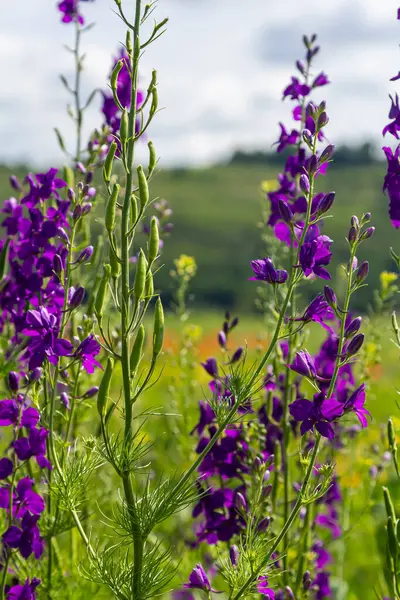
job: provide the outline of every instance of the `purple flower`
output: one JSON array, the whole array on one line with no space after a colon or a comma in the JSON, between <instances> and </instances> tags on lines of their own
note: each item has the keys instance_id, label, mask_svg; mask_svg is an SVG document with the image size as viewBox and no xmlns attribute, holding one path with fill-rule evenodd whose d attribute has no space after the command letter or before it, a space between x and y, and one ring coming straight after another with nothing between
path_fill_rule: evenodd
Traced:
<instances>
[{"instance_id":1,"label":"purple flower","mask_svg":"<svg viewBox=\"0 0 400 600\"><path fill-rule=\"evenodd\" d=\"M303 376L313 379L317 378L317 373L315 363L312 357L305 349L301 351L296 353L295 358L292 364L287 365L290 369L298 373Z\"/></svg>"},{"instance_id":2,"label":"purple flower","mask_svg":"<svg viewBox=\"0 0 400 600\"><path fill-rule=\"evenodd\" d=\"M365 384L363 384L354 391L350 397L344 404L343 408L344 412L354 412L356 415L362 427L364 428L368 426L367 416L371 416L368 410L364 408L365 400L366 402L365 389Z\"/></svg>"},{"instance_id":3,"label":"purple flower","mask_svg":"<svg viewBox=\"0 0 400 600\"><path fill-rule=\"evenodd\" d=\"M189 576L189 583L185 583L183 587L190 589L199 589L207 593L217 591L212 589L209 580L205 571L201 564L197 563L195 568L192 571Z\"/></svg>"},{"instance_id":4,"label":"purple flower","mask_svg":"<svg viewBox=\"0 0 400 600\"><path fill-rule=\"evenodd\" d=\"M75 359L82 360L82 365L87 372L87 373L92 374L96 367L102 368L102 366L94 357L100 352L101 346L96 340L93 334L90 334L87 338L82 341L73 355Z\"/></svg>"},{"instance_id":5,"label":"purple flower","mask_svg":"<svg viewBox=\"0 0 400 600\"><path fill-rule=\"evenodd\" d=\"M299 137L299 133L294 129L289 133L285 127L282 123L279 123L280 128L281 132L279 139L276 143L278 145L277 152L280 153L289 145L293 145L297 143Z\"/></svg>"},{"instance_id":6,"label":"purple flower","mask_svg":"<svg viewBox=\"0 0 400 600\"><path fill-rule=\"evenodd\" d=\"M292 77L291 82L284 90L283 94L283 98L289 97L290 99L295 100L304 97L308 95L310 91L310 87L308 85L301 83L297 77Z\"/></svg>"},{"instance_id":7,"label":"purple flower","mask_svg":"<svg viewBox=\"0 0 400 600\"><path fill-rule=\"evenodd\" d=\"M28 327L23 330L22 333L32 338L28 346L27 357L29 357L29 369L31 370L40 367L46 358L51 364L57 364L59 356L66 356L70 355L73 348L71 343L65 339L58 339L58 335L59 329L57 323L57 318L54 314L50 314L45 307L40 307L39 310L30 310L28 311L26 320Z\"/></svg>"},{"instance_id":8,"label":"purple flower","mask_svg":"<svg viewBox=\"0 0 400 600\"><path fill-rule=\"evenodd\" d=\"M389 199L389 215L393 225L396 229L400 227L400 164L399 160L400 154L400 144L396 149L394 154L390 147L383 147L388 163L386 176L384 177L383 191L388 193Z\"/></svg>"},{"instance_id":9,"label":"purple flower","mask_svg":"<svg viewBox=\"0 0 400 600\"><path fill-rule=\"evenodd\" d=\"M5 457L0 459L0 480L2 480L6 479L12 474L13 470L13 462L9 459Z\"/></svg>"},{"instance_id":10,"label":"purple flower","mask_svg":"<svg viewBox=\"0 0 400 600\"><path fill-rule=\"evenodd\" d=\"M333 310L328 304L323 294L318 294L311 302L308 306L304 312L303 316L295 319L295 321L303 321L304 323L308 323L312 321L319 323L326 329L331 332L332 330L325 323L326 319L327 320L333 319L335 315Z\"/></svg>"},{"instance_id":11,"label":"purple flower","mask_svg":"<svg viewBox=\"0 0 400 600\"><path fill-rule=\"evenodd\" d=\"M67 23L77 20L80 25L84 25L84 20L83 16L79 12L79 0L64 0L58 4L58 8L61 13L63 13L62 22ZM89 1L87 0L80 0L83 1Z\"/></svg>"},{"instance_id":12,"label":"purple flower","mask_svg":"<svg viewBox=\"0 0 400 600\"><path fill-rule=\"evenodd\" d=\"M35 457L40 468L46 468L51 471L52 467L46 456L46 441L49 432L45 428L35 429L33 428L29 430L28 437L21 437L14 442L13 445L15 452L20 461L29 460L31 457Z\"/></svg>"},{"instance_id":13,"label":"purple flower","mask_svg":"<svg viewBox=\"0 0 400 600\"><path fill-rule=\"evenodd\" d=\"M268 580L266 576L260 576L258 579L257 585L257 589L258 593L271 600L275 600L275 595L274 591L270 588L268 586Z\"/></svg>"},{"instance_id":14,"label":"purple flower","mask_svg":"<svg viewBox=\"0 0 400 600\"><path fill-rule=\"evenodd\" d=\"M208 374L213 378L218 376L218 367L216 359L213 357L207 359L204 363L201 363L201 364Z\"/></svg>"},{"instance_id":15,"label":"purple flower","mask_svg":"<svg viewBox=\"0 0 400 600\"><path fill-rule=\"evenodd\" d=\"M36 600L36 588L40 585L41 581L37 578L33 578L30 583L28 578L23 585L19 584L13 586L8 590L7 597L8 600Z\"/></svg>"},{"instance_id":16,"label":"purple flower","mask_svg":"<svg viewBox=\"0 0 400 600\"><path fill-rule=\"evenodd\" d=\"M293 402L289 407L290 413L295 421L301 422L300 432L303 435L314 428L323 436L331 440L334 436L334 431L331 422L343 414L343 407L334 397L326 399L324 393L317 393L312 401L305 399L299 399Z\"/></svg>"},{"instance_id":17,"label":"purple flower","mask_svg":"<svg viewBox=\"0 0 400 600\"><path fill-rule=\"evenodd\" d=\"M249 278L249 280L256 281L264 281L268 283L275 284L282 284L286 282L288 275L287 271L278 269L276 270L271 259L269 257L264 259L259 259L251 261L251 266L255 274L254 277Z\"/></svg>"},{"instance_id":18,"label":"purple flower","mask_svg":"<svg viewBox=\"0 0 400 600\"><path fill-rule=\"evenodd\" d=\"M309 228L305 237L304 243L301 248L299 257L300 265L306 277L307 277L313 274L323 279L329 280L331 277L327 270L324 267L329 264L332 254L329 249L333 241L328 237L320 234L318 227L315 225Z\"/></svg>"},{"instance_id":19,"label":"purple flower","mask_svg":"<svg viewBox=\"0 0 400 600\"><path fill-rule=\"evenodd\" d=\"M38 559L42 556L44 548L43 540L42 540L37 522L39 518L37 515L31 515L27 512L22 519L20 527L13 525L9 527L3 535L3 541L8 546L15 549L19 549L22 557L26 559L32 554Z\"/></svg>"}]
</instances>

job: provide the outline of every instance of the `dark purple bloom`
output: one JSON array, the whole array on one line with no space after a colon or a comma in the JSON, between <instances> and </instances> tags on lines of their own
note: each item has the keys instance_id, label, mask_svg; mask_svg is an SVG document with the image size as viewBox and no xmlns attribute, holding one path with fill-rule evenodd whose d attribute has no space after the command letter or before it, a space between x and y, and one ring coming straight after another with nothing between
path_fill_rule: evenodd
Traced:
<instances>
[{"instance_id":1,"label":"dark purple bloom","mask_svg":"<svg viewBox=\"0 0 400 600\"><path fill-rule=\"evenodd\" d=\"M324 393L317 393L312 401L305 399L299 399L293 402L289 407L290 413L295 421L301 422L300 430L302 435L311 430L315 427L321 435L329 439L333 439L334 435L334 430L330 422L343 414L343 408L341 404L337 402L335 398L326 399Z\"/></svg>"},{"instance_id":2,"label":"dark purple bloom","mask_svg":"<svg viewBox=\"0 0 400 600\"><path fill-rule=\"evenodd\" d=\"M291 82L284 90L283 94L283 98L289 97L290 99L295 100L308 95L310 91L310 87L307 85L300 82L298 78L292 76Z\"/></svg>"},{"instance_id":3,"label":"dark purple bloom","mask_svg":"<svg viewBox=\"0 0 400 600\"><path fill-rule=\"evenodd\" d=\"M296 353L295 358L292 364L287 365L290 369L298 373L303 376L313 379L317 378L317 373L315 363L312 357L305 349L301 351Z\"/></svg>"},{"instance_id":4,"label":"dark purple bloom","mask_svg":"<svg viewBox=\"0 0 400 600\"><path fill-rule=\"evenodd\" d=\"M80 25L84 25L84 20L83 16L79 12L79 1L87 1L89 0L64 0L58 4L58 9L63 15L62 22L67 23L77 20Z\"/></svg>"},{"instance_id":5,"label":"dark purple bloom","mask_svg":"<svg viewBox=\"0 0 400 600\"><path fill-rule=\"evenodd\" d=\"M389 199L389 215L393 225L396 229L400 227L400 165L399 161L400 149L400 144L396 149L394 155L391 147L383 147L388 162L387 171L384 181L383 187L383 191L388 193Z\"/></svg>"},{"instance_id":6,"label":"dark purple bloom","mask_svg":"<svg viewBox=\"0 0 400 600\"><path fill-rule=\"evenodd\" d=\"M9 459L5 457L1 459L0 460L0 479L2 480L6 479L12 474L13 470L13 462Z\"/></svg>"},{"instance_id":7,"label":"dark purple bloom","mask_svg":"<svg viewBox=\"0 0 400 600\"><path fill-rule=\"evenodd\" d=\"M28 327L23 330L22 333L32 338L28 345L29 369L31 370L41 366L46 357L52 364L57 364L59 356L66 356L70 355L73 348L71 343L65 339L58 339L58 334L59 328L57 322L57 318L54 314L50 314L44 306L37 310L30 310L28 311L26 320Z\"/></svg>"},{"instance_id":8,"label":"dark purple bloom","mask_svg":"<svg viewBox=\"0 0 400 600\"><path fill-rule=\"evenodd\" d=\"M218 375L218 367L216 359L213 357L207 359L204 363L201 363L201 364L208 374L212 377L217 377Z\"/></svg>"},{"instance_id":9,"label":"dark purple bloom","mask_svg":"<svg viewBox=\"0 0 400 600\"><path fill-rule=\"evenodd\" d=\"M292 145L296 144L299 137L299 133L294 129L290 132L287 131L284 125L281 123L279 124L281 132L279 139L276 143L278 145L277 150L278 153L282 152L288 145Z\"/></svg>"},{"instance_id":10,"label":"dark purple bloom","mask_svg":"<svg viewBox=\"0 0 400 600\"><path fill-rule=\"evenodd\" d=\"M330 320L334 318L334 313L333 309L329 306L325 299L323 294L318 294L311 302L306 309L302 317L294 319L297 321L302 321L306 323L313 321L319 323L326 329L331 332L331 330L325 323L326 320Z\"/></svg>"},{"instance_id":11,"label":"dark purple bloom","mask_svg":"<svg viewBox=\"0 0 400 600\"><path fill-rule=\"evenodd\" d=\"M269 257L264 259L259 259L251 261L251 266L255 274L254 277L249 278L249 280L256 281L264 281L268 283L275 284L282 284L286 282L288 275L287 271L278 269L275 269L272 261Z\"/></svg>"},{"instance_id":12,"label":"dark purple bloom","mask_svg":"<svg viewBox=\"0 0 400 600\"><path fill-rule=\"evenodd\" d=\"M300 265L306 277L313 274L323 279L331 279L331 276L325 268L325 266L329 264L332 254L329 249L333 241L327 236L321 235L317 226L315 225L309 228L305 237L304 243L301 248L299 257Z\"/></svg>"},{"instance_id":13,"label":"dark purple bloom","mask_svg":"<svg viewBox=\"0 0 400 600\"><path fill-rule=\"evenodd\" d=\"M268 580L266 576L261 576L258 578L257 587L257 591L263 596L269 599L270 600L274 600L275 598L275 594L272 588L268 587Z\"/></svg>"},{"instance_id":14,"label":"dark purple bloom","mask_svg":"<svg viewBox=\"0 0 400 600\"><path fill-rule=\"evenodd\" d=\"M43 428L37 429L33 428L29 430L28 437L21 437L14 442L13 445L17 457L22 461L30 459L31 457L35 457L40 468L46 468L51 470L52 466L46 457L46 440L48 436L48 431Z\"/></svg>"},{"instance_id":15,"label":"dark purple bloom","mask_svg":"<svg viewBox=\"0 0 400 600\"><path fill-rule=\"evenodd\" d=\"M82 360L82 365L89 374L93 374L95 367L103 368L102 366L94 357L100 352L101 346L96 340L93 334L90 334L87 338L82 341L73 355L75 359Z\"/></svg>"},{"instance_id":16,"label":"dark purple bloom","mask_svg":"<svg viewBox=\"0 0 400 600\"><path fill-rule=\"evenodd\" d=\"M237 563L239 558L239 550L237 546L236 545L232 545L229 550L229 555L231 563L234 567Z\"/></svg>"},{"instance_id":17,"label":"dark purple bloom","mask_svg":"<svg viewBox=\"0 0 400 600\"><path fill-rule=\"evenodd\" d=\"M354 412L356 415L362 427L364 428L368 426L367 416L371 416L368 410L364 408L365 400L366 402L365 389L365 384L363 384L354 391L350 397L344 404L343 408L344 412Z\"/></svg>"},{"instance_id":18,"label":"dark purple bloom","mask_svg":"<svg viewBox=\"0 0 400 600\"><path fill-rule=\"evenodd\" d=\"M41 581L37 578L33 578L30 583L28 578L23 585L19 584L13 586L8 590L7 597L8 600L36 600L36 588L40 585Z\"/></svg>"},{"instance_id":19,"label":"dark purple bloom","mask_svg":"<svg viewBox=\"0 0 400 600\"><path fill-rule=\"evenodd\" d=\"M192 571L189 576L189 583L184 584L184 588L195 589L199 589L207 593L211 591L215 593L217 591L212 589L209 580L205 571L201 564L197 563L196 567Z\"/></svg>"}]
</instances>

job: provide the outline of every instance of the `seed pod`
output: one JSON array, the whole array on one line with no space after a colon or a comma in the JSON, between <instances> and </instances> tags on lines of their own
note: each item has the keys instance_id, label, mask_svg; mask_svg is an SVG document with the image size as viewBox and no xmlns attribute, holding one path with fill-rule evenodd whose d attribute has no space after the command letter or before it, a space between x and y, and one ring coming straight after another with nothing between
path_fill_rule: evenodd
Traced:
<instances>
[{"instance_id":1,"label":"seed pod","mask_svg":"<svg viewBox=\"0 0 400 600\"><path fill-rule=\"evenodd\" d=\"M74 173L71 167L67 166L65 166L63 172L63 178L66 182L69 188L73 188L74 186L75 180Z\"/></svg>"},{"instance_id":2,"label":"seed pod","mask_svg":"<svg viewBox=\"0 0 400 600\"><path fill-rule=\"evenodd\" d=\"M399 328L397 320L396 312L394 310L392 313L391 319L393 331L396 333L399 331Z\"/></svg>"},{"instance_id":3,"label":"seed pod","mask_svg":"<svg viewBox=\"0 0 400 600\"><path fill-rule=\"evenodd\" d=\"M395 450L397 447L395 433L393 422L392 418L390 417L388 421L387 431L388 435L389 447Z\"/></svg>"},{"instance_id":4,"label":"seed pod","mask_svg":"<svg viewBox=\"0 0 400 600\"><path fill-rule=\"evenodd\" d=\"M116 207L120 189L120 184L115 184L112 191L111 195L108 200L106 208L105 219L105 224L107 231L111 234L115 227Z\"/></svg>"},{"instance_id":5,"label":"seed pod","mask_svg":"<svg viewBox=\"0 0 400 600\"><path fill-rule=\"evenodd\" d=\"M149 192L147 180L145 174L141 165L140 164L137 168L139 195L141 210L143 210L147 204L149 200Z\"/></svg>"},{"instance_id":6,"label":"seed pod","mask_svg":"<svg viewBox=\"0 0 400 600\"><path fill-rule=\"evenodd\" d=\"M121 273L121 266L110 244L109 259L109 260L111 268L111 275L114 280L118 279ZM114 247L116 247L116 239L114 233L113 235L113 239Z\"/></svg>"},{"instance_id":7,"label":"seed pod","mask_svg":"<svg viewBox=\"0 0 400 600\"><path fill-rule=\"evenodd\" d=\"M382 490L383 490L384 502L387 515L388 519L390 516L395 522L396 518L396 515L393 503L390 494L389 489L383 485Z\"/></svg>"},{"instance_id":8,"label":"seed pod","mask_svg":"<svg viewBox=\"0 0 400 600\"><path fill-rule=\"evenodd\" d=\"M159 247L159 234L157 218L152 216L150 227L149 249L148 256L150 264L154 262L158 255Z\"/></svg>"},{"instance_id":9,"label":"seed pod","mask_svg":"<svg viewBox=\"0 0 400 600\"><path fill-rule=\"evenodd\" d=\"M153 360L159 355L161 351L163 346L164 332L164 315L162 303L160 297L158 297L155 307L154 319L153 342Z\"/></svg>"},{"instance_id":10,"label":"seed pod","mask_svg":"<svg viewBox=\"0 0 400 600\"><path fill-rule=\"evenodd\" d=\"M137 221L138 216L137 203L136 197L134 193L132 193L130 199L130 218L131 226L133 226Z\"/></svg>"},{"instance_id":11,"label":"seed pod","mask_svg":"<svg viewBox=\"0 0 400 600\"><path fill-rule=\"evenodd\" d=\"M153 144L150 140L148 143L149 155L148 172L148 176L150 176L153 172L156 166L157 162L157 158L155 149Z\"/></svg>"},{"instance_id":12,"label":"seed pod","mask_svg":"<svg viewBox=\"0 0 400 600\"><path fill-rule=\"evenodd\" d=\"M144 253L141 248L139 255L136 267L136 271L134 283L134 287L133 287L136 300L141 300L144 295L146 279L147 269L147 261Z\"/></svg>"},{"instance_id":13,"label":"seed pod","mask_svg":"<svg viewBox=\"0 0 400 600\"><path fill-rule=\"evenodd\" d=\"M135 341L133 345L130 357L130 369L131 377L135 377L134 376L142 358L145 336L145 329L143 323L139 328Z\"/></svg>"},{"instance_id":14,"label":"seed pod","mask_svg":"<svg viewBox=\"0 0 400 600\"><path fill-rule=\"evenodd\" d=\"M129 55L130 57L131 55L133 50L131 34L130 30L128 28L126 35L126 48ZM121 4L121 0L114 0L119 7Z\"/></svg>"},{"instance_id":15,"label":"seed pod","mask_svg":"<svg viewBox=\"0 0 400 600\"><path fill-rule=\"evenodd\" d=\"M387 525L388 543L389 551L395 565L397 563L398 551L398 547L395 530L396 525L396 521L390 516L387 521Z\"/></svg>"},{"instance_id":16,"label":"seed pod","mask_svg":"<svg viewBox=\"0 0 400 600\"><path fill-rule=\"evenodd\" d=\"M114 159L117 148L117 144L114 140L110 145L104 164L103 171L103 176L105 183L109 183L111 179L113 164Z\"/></svg>"},{"instance_id":17,"label":"seed pod","mask_svg":"<svg viewBox=\"0 0 400 600\"><path fill-rule=\"evenodd\" d=\"M8 259L9 252L9 248L11 240L10 238L7 238L2 249L0 253L0 281L2 280L5 275L7 275L8 268L9 264Z\"/></svg>"},{"instance_id":18,"label":"seed pod","mask_svg":"<svg viewBox=\"0 0 400 600\"><path fill-rule=\"evenodd\" d=\"M115 91L117 90L117 84L118 76L123 66L123 60L120 59L115 65L110 78L110 84L111 88Z\"/></svg>"},{"instance_id":19,"label":"seed pod","mask_svg":"<svg viewBox=\"0 0 400 600\"><path fill-rule=\"evenodd\" d=\"M104 272L97 291L94 307L96 316L99 321L101 321L103 314L103 308L105 300L106 292L109 280L111 276L111 266L108 264L104 264L103 267Z\"/></svg>"},{"instance_id":20,"label":"seed pod","mask_svg":"<svg viewBox=\"0 0 400 600\"><path fill-rule=\"evenodd\" d=\"M112 358L108 358L106 367L99 387L97 398L97 409L99 414L102 419L106 412L107 403L109 395L112 376L114 365L114 361Z\"/></svg>"},{"instance_id":21,"label":"seed pod","mask_svg":"<svg viewBox=\"0 0 400 600\"><path fill-rule=\"evenodd\" d=\"M128 138L128 131L129 127L128 116L128 110L125 108L122 114L120 124L120 139L123 146L126 142Z\"/></svg>"},{"instance_id":22,"label":"seed pod","mask_svg":"<svg viewBox=\"0 0 400 600\"><path fill-rule=\"evenodd\" d=\"M150 114L153 115L156 111L158 107L158 92L157 87L153 87L152 94L152 102L150 110Z\"/></svg>"},{"instance_id":23,"label":"seed pod","mask_svg":"<svg viewBox=\"0 0 400 600\"><path fill-rule=\"evenodd\" d=\"M150 299L154 294L154 286L153 275L150 269L147 273L145 291L145 298Z\"/></svg>"}]
</instances>

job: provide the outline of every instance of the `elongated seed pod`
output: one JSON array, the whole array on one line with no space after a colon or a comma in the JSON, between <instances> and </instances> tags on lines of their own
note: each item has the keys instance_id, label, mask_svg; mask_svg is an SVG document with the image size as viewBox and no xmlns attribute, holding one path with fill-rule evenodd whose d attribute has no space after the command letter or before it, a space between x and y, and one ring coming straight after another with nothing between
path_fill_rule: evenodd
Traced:
<instances>
[{"instance_id":1,"label":"elongated seed pod","mask_svg":"<svg viewBox=\"0 0 400 600\"><path fill-rule=\"evenodd\" d=\"M161 351L163 346L164 334L164 315L162 303L160 297L158 297L155 307L154 319L153 342L153 360L159 355Z\"/></svg>"},{"instance_id":2,"label":"elongated seed pod","mask_svg":"<svg viewBox=\"0 0 400 600\"><path fill-rule=\"evenodd\" d=\"M115 65L110 78L110 84L111 88L115 91L117 90L117 84L118 76L121 70L123 65L123 61L119 59Z\"/></svg>"},{"instance_id":3,"label":"elongated seed pod","mask_svg":"<svg viewBox=\"0 0 400 600\"><path fill-rule=\"evenodd\" d=\"M129 126L128 119L128 112L126 108L125 108L122 114L120 125L120 139L122 144L125 144L128 138L128 130Z\"/></svg>"},{"instance_id":4,"label":"elongated seed pod","mask_svg":"<svg viewBox=\"0 0 400 600\"><path fill-rule=\"evenodd\" d=\"M148 172L148 176L150 176L153 172L156 166L157 162L157 158L155 149L153 144L150 140L148 143L149 155Z\"/></svg>"},{"instance_id":5,"label":"elongated seed pod","mask_svg":"<svg viewBox=\"0 0 400 600\"><path fill-rule=\"evenodd\" d=\"M145 293L145 298L147 299L151 299L151 298L154 294L154 284L152 271L148 270L146 278Z\"/></svg>"},{"instance_id":6,"label":"elongated seed pod","mask_svg":"<svg viewBox=\"0 0 400 600\"><path fill-rule=\"evenodd\" d=\"M395 432L392 418L390 417L388 421L388 425L387 427L389 446L394 449L396 449L397 448Z\"/></svg>"},{"instance_id":7,"label":"elongated seed pod","mask_svg":"<svg viewBox=\"0 0 400 600\"><path fill-rule=\"evenodd\" d=\"M117 259L113 250L110 245L109 255L109 259L111 268L111 275L113 279L117 279L120 276L121 272L121 266ZM113 239L114 247L116 247L116 239L114 233L113 235Z\"/></svg>"},{"instance_id":8,"label":"elongated seed pod","mask_svg":"<svg viewBox=\"0 0 400 600\"><path fill-rule=\"evenodd\" d=\"M114 361L112 358L108 358L106 367L100 384L98 393L97 398L97 408L100 418L104 416L106 412L107 402L109 395L112 376L114 365Z\"/></svg>"},{"instance_id":9,"label":"elongated seed pod","mask_svg":"<svg viewBox=\"0 0 400 600\"><path fill-rule=\"evenodd\" d=\"M137 168L139 195L141 209L143 210L148 203L149 199L149 191L148 186L147 179L143 170L143 168L140 164Z\"/></svg>"},{"instance_id":10,"label":"elongated seed pod","mask_svg":"<svg viewBox=\"0 0 400 600\"><path fill-rule=\"evenodd\" d=\"M134 292L136 300L141 300L144 295L146 279L147 267L147 261L144 253L141 248L139 255L137 263L134 284Z\"/></svg>"},{"instance_id":11,"label":"elongated seed pod","mask_svg":"<svg viewBox=\"0 0 400 600\"><path fill-rule=\"evenodd\" d=\"M152 102L150 112L151 115L154 115L158 107L158 92L157 87L153 87L152 94Z\"/></svg>"},{"instance_id":12,"label":"elongated seed pod","mask_svg":"<svg viewBox=\"0 0 400 600\"><path fill-rule=\"evenodd\" d=\"M383 486L382 491L383 489L384 500L386 512L388 517L393 517L391 518L395 521L396 519L396 515L393 503L391 498L390 493L387 487Z\"/></svg>"},{"instance_id":13,"label":"elongated seed pod","mask_svg":"<svg viewBox=\"0 0 400 600\"><path fill-rule=\"evenodd\" d=\"M395 530L396 524L392 517L389 517L387 521L387 525L388 543L389 551L393 560L393 561L396 566L398 554L398 547Z\"/></svg>"},{"instance_id":14,"label":"elongated seed pod","mask_svg":"<svg viewBox=\"0 0 400 600\"><path fill-rule=\"evenodd\" d=\"M133 345L130 357L130 367L131 377L135 377L134 376L142 358L145 336L145 329L143 323L139 328L135 341Z\"/></svg>"},{"instance_id":15,"label":"elongated seed pod","mask_svg":"<svg viewBox=\"0 0 400 600\"><path fill-rule=\"evenodd\" d=\"M149 249L148 257L150 263L153 263L156 258L157 258L159 249L159 232L157 218L153 216L151 220L150 228Z\"/></svg>"},{"instance_id":16,"label":"elongated seed pod","mask_svg":"<svg viewBox=\"0 0 400 600\"><path fill-rule=\"evenodd\" d=\"M137 201L134 193L132 193L130 199L130 218L131 226L132 226L136 223L138 215Z\"/></svg>"},{"instance_id":17,"label":"elongated seed pod","mask_svg":"<svg viewBox=\"0 0 400 600\"><path fill-rule=\"evenodd\" d=\"M107 231L111 234L115 227L116 207L120 189L120 184L115 184L113 188L112 193L107 203L105 217L105 224Z\"/></svg>"},{"instance_id":18,"label":"elongated seed pod","mask_svg":"<svg viewBox=\"0 0 400 600\"><path fill-rule=\"evenodd\" d=\"M9 248L11 240L9 237L5 242L0 254L0 282L3 278L7 273L8 261Z\"/></svg>"},{"instance_id":19,"label":"elongated seed pod","mask_svg":"<svg viewBox=\"0 0 400 600\"><path fill-rule=\"evenodd\" d=\"M74 173L71 167L65 165L64 170L63 177L66 182L67 182L68 188L74 188L75 180Z\"/></svg>"},{"instance_id":20,"label":"elongated seed pod","mask_svg":"<svg viewBox=\"0 0 400 600\"><path fill-rule=\"evenodd\" d=\"M108 264L103 265L104 272L101 280L99 286L96 296L94 308L95 308L95 313L98 320L101 321L103 314L103 308L106 294L107 286L111 276L111 266Z\"/></svg>"},{"instance_id":21,"label":"elongated seed pod","mask_svg":"<svg viewBox=\"0 0 400 600\"><path fill-rule=\"evenodd\" d=\"M114 140L110 145L104 164L103 169L103 176L105 183L109 183L111 179L113 164L114 159L117 148L117 144Z\"/></svg>"}]
</instances>

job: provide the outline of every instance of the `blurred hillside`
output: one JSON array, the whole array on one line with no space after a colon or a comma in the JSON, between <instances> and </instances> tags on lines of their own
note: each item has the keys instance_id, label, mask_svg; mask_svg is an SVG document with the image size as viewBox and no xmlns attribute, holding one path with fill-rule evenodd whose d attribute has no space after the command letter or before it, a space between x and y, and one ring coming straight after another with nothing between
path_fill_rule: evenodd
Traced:
<instances>
[{"instance_id":1,"label":"blurred hillside","mask_svg":"<svg viewBox=\"0 0 400 600\"><path fill-rule=\"evenodd\" d=\"M160 171L152 183L152 195L167 199L173 211L174 233L166 240L163 256L164 266L157 276L158 286L164 290L171 290L170 271L173 259L184 253L195 256L198 266L198 273L193 283L194 302L197 306L219 308L239 308L243 311L253 310L254 284L248 281L250 274L249 261L264 254L259 225L266 197L261 191L261 181L275 178L282 165L275 155L262 153L248 154L237 152L228 164L204 169L177 169ZM357 149L339 148L326 177L319 178L318 184L320 191L337 191L333 218L326 220L324 232L334 239L334 258L329 269L335 281L340 264L347 261L347 246L345 240L351 215L369 211L373 214L372 222L376 227L376 234L362 249L359 259L370 261L369 286L357 293L358 309L365 310L372 297L372 291L377 285L380 271L394 268L388 251L391 245L400 253L400 234L393 229L388 218L387 208L388 200L381 192L385 166L374 158L371 147L367 144ZM0 198L7 198L10 194L7 178L12 171L22 176L29 170L21 166L14 170L0 166ZM321 280L313 285L314 291L321 289Z\"/></svg>"}]
</instances>

